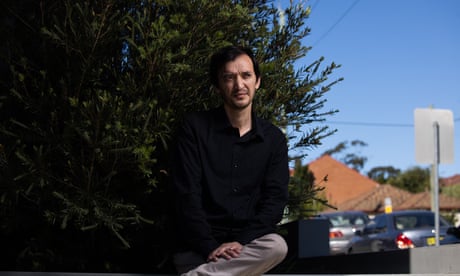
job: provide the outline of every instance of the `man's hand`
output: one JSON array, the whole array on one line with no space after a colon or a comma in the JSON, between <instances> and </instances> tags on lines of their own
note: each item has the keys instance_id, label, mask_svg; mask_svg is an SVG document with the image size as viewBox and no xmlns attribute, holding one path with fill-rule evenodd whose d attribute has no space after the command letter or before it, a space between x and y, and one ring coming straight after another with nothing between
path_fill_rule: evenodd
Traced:
<instances>
[{"instance_id":1,"label":"man's hand","mask_svg":"<svg viewBox=\"0 0 460 276\"><path fill-rule=\"evenodd\" d=\"M212 252L210 254L208 257L207 262L212 261L214 262L218 260L218 258L224 258L227 260L238 257L240 254L243 247L239 242L232 242L228 243L225 243L221 245L216 249Z\"/></svg>"}]
</instances>

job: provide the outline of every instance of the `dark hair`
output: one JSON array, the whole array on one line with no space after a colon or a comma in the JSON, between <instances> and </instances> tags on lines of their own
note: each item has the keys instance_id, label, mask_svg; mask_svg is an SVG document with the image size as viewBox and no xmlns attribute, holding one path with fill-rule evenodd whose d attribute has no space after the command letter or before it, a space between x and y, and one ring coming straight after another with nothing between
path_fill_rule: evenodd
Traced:
<instances>
[{"instance_id":1,"label":"dark hair","mask_svg":"<svg viewBox=\"0 0 460 276\"><path fill-rule=\"evenodd\" d=\"M235 60L238 56L245 55L249 56L253 64L253 68L257 79L259 79L260 75L259 65L258 64L251 49L246 47L234 46L228 46L220 49L212 55L210 63L209 73L210 79L211 84L218 88L218 78L219 74L223 67L227 62Z\"/></svg>"}]
</instances>

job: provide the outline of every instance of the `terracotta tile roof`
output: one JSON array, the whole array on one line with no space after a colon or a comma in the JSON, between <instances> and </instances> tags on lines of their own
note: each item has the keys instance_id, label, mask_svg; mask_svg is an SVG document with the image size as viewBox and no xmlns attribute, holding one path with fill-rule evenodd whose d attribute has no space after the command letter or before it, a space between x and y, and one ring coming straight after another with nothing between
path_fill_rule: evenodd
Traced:
<instances>
[{"instance_id":1,"label":"terracotta tile roof","mask_svg":"<svg viewBox=\"0 0 460 276\"><path fill-rule=\"evenodd\" d=\"M447 178L441 178L439 182L440 186L450 186L460 184L460 174L457 174Z\"/></svg>"},{"instance_id":2,"label":"terracotta tile roof","mask_svg":"<svg viewBox=\"0 0 460 276\"><path fill-rule=\"evenodd\" d=\"M393 210L410 209L431 209L431 195L429 191L414 194L407 191L388 184L380 184L352 169L328 155L325 155L308 164L308 168L315 176L316 185L325 187L324 193L329 203L334 206L339 210L358 210L370 213L378 213L384 211L384 201L388 196L391 200ZM460 199L439 194L439 204L440 210L460 210ZM459 183L460 175L456 175L448 179L447 183ZM321 180L327 176L327 182Z\"/></svg>"},{"instance_id":3,"label":"terracotta tile roof","mask_svg":"<svg viewBox=\"0 0 460 276\"><path fill-rule=\"evenodd\" d=\"M375 213L384 211L384 202L387 197L391 199L392 208L395 210L398 206L402 205L406 201L414 195L409 192L399 188L393 186L389 184L383 184L370 191L352 199L344 203L339 206L340 210L360 210L369 213Z\"/></svg>"},{"instance_id":4,"label":"terracotta tile roof","mask_svg":"<svg viewBox=\"0 0 460 276\"><path fill-rule=\"evenodd\" d=\"M371 179L350 168L328 155L324 155L308 164L308 169L314 174L316 181L315 185L325 187L324 193L330 205L337 206L343 204L343 203L364 193L369 192L378 186L379 184ZM320 181L326 177L327 175L327 181Z\"/></svg>"},{"instance_id":5,"label":"terracotta tile roof","mask_svg":"<svg viewBox=\"0 0 460 276\"><path fill-rule=\"evenodd\" d=\"M420 193L414 194L399 206L398 205L398 209L431 209L431 192L427 191ZM460 210L460 199L439 194L439 210Z\"/></svg>"}]
</instances>

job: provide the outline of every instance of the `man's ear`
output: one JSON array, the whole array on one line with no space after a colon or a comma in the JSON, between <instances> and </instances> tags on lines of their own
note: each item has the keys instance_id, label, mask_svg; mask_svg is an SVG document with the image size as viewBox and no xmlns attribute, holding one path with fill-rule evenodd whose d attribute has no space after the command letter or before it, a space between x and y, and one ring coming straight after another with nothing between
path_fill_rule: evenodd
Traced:
<instances>
[{"instance_id":1,"label":"man's ear","mask_svg":"<svg viewBox=\"0 0 460 276\"><path fill-rule=\"evenodd\" d=\"M261 77L259 77L256 82L255 86L256 90L260 87L261 79Z\"/></svg>"}]
</instances>

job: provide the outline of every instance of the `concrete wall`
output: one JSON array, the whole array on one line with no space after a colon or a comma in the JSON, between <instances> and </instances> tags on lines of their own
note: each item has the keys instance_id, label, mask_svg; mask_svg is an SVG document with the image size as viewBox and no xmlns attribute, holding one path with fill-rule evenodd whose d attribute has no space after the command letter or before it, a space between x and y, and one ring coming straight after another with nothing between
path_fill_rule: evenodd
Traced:
<instances>
[{"instance_id":1,"label":"concrete wall","mask_svg":"<svg viewBox=\"0 0 460 276\"><path fill-rule=\"evenodd\" d=\"M375 275L388 274L440 274L438 275L455 274L460 275L460 244L454 244L435 247L427 247L385 252L368 253L336 256L318 257L308 258L293 260L285 260L275 273L280 273L284 270L293 275L318 274L342 275L363 274L371 274Z\"/></svg>"},{"instance_id":2,"label":"concrete wall","mask_svg":"<svg viewBox=\"0 0 460 276\"><path fill-rule=\"evenodd\" d=\"M428 273L449 274L460 274L460 244L456 244L452 245L445 245L437 247L424 247L412 249L410 251L410 273L420 273L424 274Z\"/></svg>"},{"instance_id":3,"label":"concrete wall","mask_svg":"<svg viewBox=\"0 0 460 276\"><path fill-rule=\"evenodd\" d=\"M408 273L411 274L415 273L430 274L460 274L460 244L437 246L439 247L426 247L386 252L333 256L329 256L328 252L329 248L328 223L323 220L305 220L289 223L283 226L285 237L289 247L289 252L286 260L275 269L272 273L290 273L299 275L306 274L394 274Z\"/></svg>"},{"instance_id":4,"label":"concrete wall","mask_svg":"<svg viewBox=\"0 0 460 276\"><path fill-rule=\"evenodd\" d=\"M435 247L428 247L394 251L390 252L383 252L367 254L358 254L338 256L328 256L298 259L291 262L288 260L282 264L283 272L277 271L272 271L269 275L326 275L351 275L362 274L371 275L402 274L413 275L417 274L430 275L460 275L460 244L446 245ZM16 272L2 271L0 276L140 276L149 274L84 273L36 272ZM165 276L167 275L151 274L151 276Z\"/></svg>"}]
</instances>

